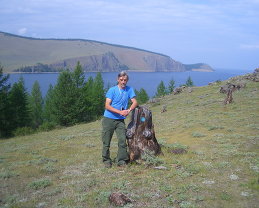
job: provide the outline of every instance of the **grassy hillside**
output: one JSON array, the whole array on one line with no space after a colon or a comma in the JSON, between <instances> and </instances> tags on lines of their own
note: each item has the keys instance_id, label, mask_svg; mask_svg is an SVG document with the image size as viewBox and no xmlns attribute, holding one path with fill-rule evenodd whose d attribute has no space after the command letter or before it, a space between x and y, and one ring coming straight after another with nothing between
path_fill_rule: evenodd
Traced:
<instances>
[{"instance_id":1,"label":"grassy hillside","mask_svg":"<svg viewBox=\"0 0 259 208\"><path fill-rule=\"evenodd\" d=\"M22 137L17 137L0 141L0 206L7 207L113 207L108 200L109 194L116 191L122 192L131 198L135 202L124 207L179 207L183 208L204 207L216 208L221 207L235 208L240 207L258 207L259 201L259 159L258 155L259 125L259 83L247 81L247 87L233 93L234 103L227 105L222 105L226 95L219 93L220 83L204 87L195 87L191 93L186 90L178 95L169 95L149 107L153 113L153 120L157 139L162 146L163 155L158 157L165 169L155 169L151 166L147 168L147 163L137 164L132 164L124 168L114 166L110 169L105 169L101 162L101 120L95 122ZM173 154L171 150L176 146L188 151L183 154ZM116 157L117 141L115 136L112 143L112 157ZM167 105L167 112L160 113L163 105Z\"/></svg>"}]
</instances>

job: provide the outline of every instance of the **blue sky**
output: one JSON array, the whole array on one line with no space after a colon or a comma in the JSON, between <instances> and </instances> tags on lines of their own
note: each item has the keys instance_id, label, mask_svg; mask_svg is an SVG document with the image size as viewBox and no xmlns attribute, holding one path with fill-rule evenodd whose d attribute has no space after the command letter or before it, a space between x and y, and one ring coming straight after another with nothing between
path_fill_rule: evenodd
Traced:
<instances>
[{"instance_id":1,"label":"blue sky","mask_svg":"<svg viewBox=\"0 0 259 208\"><path fill-rule=\"evenodd\" d=\"M259 66L259 0L53 0L49 1L45 0L0 0L0 31L11 33L19 35L38 38L56 38L89 39L139 48L165 54L176 60L186 64L203 62L210 64L213 68L238 69L252 71Z\"/></svg>"}]
</instances>

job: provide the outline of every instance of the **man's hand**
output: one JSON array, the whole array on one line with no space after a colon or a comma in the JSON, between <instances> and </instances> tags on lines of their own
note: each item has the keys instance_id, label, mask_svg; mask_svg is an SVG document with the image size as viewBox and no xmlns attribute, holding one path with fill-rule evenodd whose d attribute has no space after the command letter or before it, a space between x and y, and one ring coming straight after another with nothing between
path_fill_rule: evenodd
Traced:
<instances>
[{"instance_id":1,"label":"man's hand","mask_svg":"<svg viewBox=\"0 0 259 208\"><path fill-rule=\"evenodd\" d=\"M120 110L120 115L125 116L125 117L129 115L128 114L131 112L128 110L122 110L121 112Z\"/></svg>"}]
</instances>

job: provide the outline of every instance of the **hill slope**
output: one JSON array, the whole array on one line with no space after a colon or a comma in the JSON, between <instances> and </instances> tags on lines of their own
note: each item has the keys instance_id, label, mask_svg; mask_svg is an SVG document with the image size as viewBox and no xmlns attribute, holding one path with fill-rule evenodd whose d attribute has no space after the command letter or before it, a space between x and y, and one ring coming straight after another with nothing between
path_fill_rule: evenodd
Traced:
<instances>
[{"instance_id":1,"label":"hill slope","mask_svg":"<svg viewBox=\"0 0 259 208\"><path fill-rule=\"evenodd\" d=\"M30 70L35 71L35 67L38 63L46 65L53 70L57 70L66 68L73 69L79 60L85 71L110 71L130 70L143 71L182 71L191 70L193 67L187 67L183 64L174 60L168 56L161 54L126 46L116 45L96 41L79 39L40 39L23 37L1 32L0 33L0 61L4 67L5 72L10 72L21 68L30 66ZM206 68L212 69L206 64Z\"/></svg>"},{"instance_id":2,"label":"hill slope","mask_svg":"<svg viewBox=\"0 0 259 208\"><path fill-rule=\"evenodd\" d=\"M124 168L113 167L105 170L101 162L101 120L95 122L22 137L17 137L0 141L0 206L12 207L113 207L108 200L109 194L116 191L123 192L135 201L128 207L208 207L212 208L225 207L231 208L242 207L257 207L259 203L259 186L258 182L259 174L258 146L259 134L259 82L246 81L247 87L233 93L234 104L222 105L226 95L219 93L219 88L222 83L215 83L211 86L201 87L195 87L191 93L186 89L182 94L165 96L157 103L150 105L153 115L156 136L164 154L158 157L163 163L165 170L159 170L142 164L138 165L132 164ZM186 149L188 153L175 155L171 153L173 147L180 147ZM117 149L116 137L114 137L111 147L111 156L115 158ZM167 106L167 112L160 113L163 104Z\"/></svg>"}]
</instances>

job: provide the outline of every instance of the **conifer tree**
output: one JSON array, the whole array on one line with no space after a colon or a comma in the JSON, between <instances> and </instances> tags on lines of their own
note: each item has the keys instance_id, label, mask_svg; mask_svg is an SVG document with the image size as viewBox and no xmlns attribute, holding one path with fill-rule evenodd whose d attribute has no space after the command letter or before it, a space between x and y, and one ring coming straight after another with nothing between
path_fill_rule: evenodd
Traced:
<instances>
[{"instance_id":1,"label":"conifer tree","mask_svg":"<svg viewBox=\"0 0 259 208\"><path fill-rule=\"evenodd\" d=\"M91 121L93 119L94 111L94 106L92 100L93 102L94 95L94 91L93 89L94 85L94 81L92 77L90 76L84 86L83 91L84 100L85 108L83 115L84 117L84 121Z\"/></svg>"},{"instance_id":2,"label":"conifer tree","mask_svg":"<svg viewBox=\"0 0 259 208\"><path fill-rule=\"evenodd\" d=\"M50 84L46 95L44 100L43 115L43 122L48 122L57 123L56 116L55 118L56 112L55 114L54 99L54 89L52 85Z\"/></svg>"},{"instance_id":3,"label":"conifer tree","mask_svg":"<svg viewBox=\"0 0 259 208\"><path fill-rule=\"evenodd\" d=\"M44 113L44 117L47 122L54 122L60 125L66 126L85 121L90 121L99 117L103 112L103 108L105 99L104 94L104 86L102 78L101 73L97 73L97 74L94 80L91 76L86 83L82 68L79 62L78 62L74 72L64 71L59 75L57 83L54 88L50 87L45 99Z\"/></svg>"},{"instance_id":4,"label":"conifer tree","mask_svg":"<svg viewBox=\"0 0 259 208\"><path fill-rule=\"evenodd\" d=\"M136 95L136 97L138 97L139 91L136 89L134 89L134 91ZM139 101L137 99L138 103L139 105Z\"/></svg>"},{"instance_id":5,"label":"conifer tree","mask_svg":"<svg viewBox=\"0 0 259 208\"><path fill-rule=\"evenodd\" d=\"M93 96L93 103L92 103L94 107L94 119L99 117L99 116L103 114L104 108L105 97L104 92L104 84L101 73L99 72L98 72L94 80L93 85L93 91L94 89Z\"/></svg>"},{"instance_id":6,"label":"conifer tree","mask_svg":"<svg viewBox=\"0 0 259 208\"><path fill-rule=\"evenodd\" d=\"M77 62L77 64L73 73L72 74L73 81L74 85L74 90L75 104L74 102L75 107L74 107L76 118L76 122L80 122L84 121L84 117L83 114L86 109L84 97L84 91L83 93L85 82L85 78L83 70L81 64L80 66L80 62Z\"/></svg>"},{"instance_id":7,"label":"conifer tree","mask_svg":"<svg viewBox=\"0 0 259 208\"><path fill-rule=\"evenodd\" d=\"M75 101L77 98L76 92L75 94L76 88L74 84L73 79L71 72L67 71L64 71L59 75L56 86L54 87L53 98L52 96L53 102L53 108L54 108L52 112L54 113L55 119L60 125L65 126L71 125L76 123L77 121L77 115L76 110Z\"/></svg>"},{"instance_id":8,"label":"conifer tree","mask_svg":"<svg viewBox=\"0 0 259 208\"><path fill-rule=\"evenodd\" d=\"M189 76L187 80L185 85L188 87L190 87L194 86L194 84L190 76Z\"/></svg>"},{"instance_id":9,"label":"conifer tree","mask_svg":"<svg viewBox=\"0 0 259 208\"><path fill-rule=\"evenodd\" d=\"M156 97L161 97L166 95L167 93L166 88L163 81L161 81L157 87Z\"/></svg>"},{"instance_id":10,"label":"conifer tree","mask_svg":"<svg viewBox=\"0 0 259 208\"><path fill-rule=\"evenodd\" d=\"M78 61L72 76L73 76L74 82L77 88L82 88L84 86L85 78L83 70L81 65L79 61Z\"/></svg>"},{"instance_id":11,"label":"conifer tree","mask_svg":"<svg viewBox=\"0 0 259 208\"><path fill-rule=\"evenodd\" d=\"M42 110L43 106L43 100L42 95L38 81L35 81L33 85L31 94L30 99L30 109L32 122L32 126L33 128L37 128L42 124L43 120Z\"/></svg>"},{"instance_id":12,"label":"conifer tree","mask_svg":"<svg viewBox=\"0 0 259 208\"><path fill-rule=\"evenodd\" d=\"M169 82L168 89L168 93L172 93L175 87L175 82L172 78Z\"/></svg>"},{"instance_id":13,"label":"conifer tree","mask_svg":"<svg viewBox=\"0 0 259 208\"><path fill-rule=\"evenodd\" d=\"M104 94L106 94L111 87L112 86L110 82L109 81L104 89Z\"/></svg>"},{"instance_id":14,"label":"conifer tree","mask_svg":"<svg viewBox=\"0 0 259 208\"><path fill-rule=\"evenodd\" d=\"M21 76L18 83L14 83L9 94L10 110L11 115L10 122L10 123L12 130L14 130L19 127L31 126L30 113L29 109L28 96L24 85L24 81L22 77Z\"/></svg>"},{"instance_id":15,"label":"conifer tree","mask_svg":"<svg viewBox=\"0 0 259 208\"><path fill-rule=\"evenodd\" d=\"M9 104L8 95L10 88L10 84L8 84L9 75L3 75L3 68L1 64L0 66L0 138L10 135L11 129L9 124L9 120L12 115L10 113L10 108Z\"/></svg>"},{"instance_id":16,"label":"conifer tree","mask_svg":"<svg viewBox=\"0 0 259 208\"><path fill-rule=\"evenodd\" d=\"M145 91L142 87L139 91L135 90L136 98L138 102L138 104L141 104L139 105L146 103L149 99L149 97L146 91Z\"/></svg>"}]
</instances>

